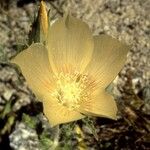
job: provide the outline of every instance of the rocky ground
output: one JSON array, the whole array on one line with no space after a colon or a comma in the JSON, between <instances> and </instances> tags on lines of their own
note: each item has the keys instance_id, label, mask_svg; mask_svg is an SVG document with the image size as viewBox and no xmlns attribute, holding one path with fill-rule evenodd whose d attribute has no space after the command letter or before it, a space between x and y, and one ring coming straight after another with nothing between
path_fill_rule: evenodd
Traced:
<instances>
[{"instance_id":1,"label":"rocky ground","mask_svg":"<svg viewBox=\"0 0 150 150\"><path fill-rule=\"evenodd\" d=\"M53 140L57 141L58 139L57 134L60 133L59 142L59 147L56 149L81 149L81 148L93 150L104 149L122 149L126 150L135 149L150 149L150 66L150 0L79 0L72 0L68 1L62 0L51 0L47 1L48 8L51 8L51 20L60 16L65 12L69 10L72 15L77 17L88 23L94 34L100 34L105 33L125 42L131 47L126 64L113 84L114 85L113 92L117 102L119 110L117 122L106 119L94 118L87 118L76 123L71 123L67 125L62 125L59 130L58 127L51 129L46 119L42 113L43 111L42 104L36 100L36 98L27 85L22 75L18 69L7 61L15 55L27 44L26 40L37 11L38 9L39 2L29 0L27 1L20 0L16 1L2 0L0 2L0 149L29 150L43 150L54 149ZM76 129L80 129L78 134Z\"/></svg>"}]
</instances>

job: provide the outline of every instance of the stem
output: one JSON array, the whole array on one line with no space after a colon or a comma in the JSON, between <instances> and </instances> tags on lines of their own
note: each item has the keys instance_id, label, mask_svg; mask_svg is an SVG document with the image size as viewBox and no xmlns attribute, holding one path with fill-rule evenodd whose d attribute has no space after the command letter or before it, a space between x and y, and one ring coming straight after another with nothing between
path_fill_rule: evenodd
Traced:
<instances>
[{"instance_id":1,"label":"stem","mask_svg":"<svg viewBox=\"0 0 150 150\"><path fill-rule=\"evenodd\" d=\"M59 125L58 124L55 128L54 139L53 144L51 148L51 150L55 150L58 145L59 141L59 137L60 133Z\"/></svg>"}]
</instances>

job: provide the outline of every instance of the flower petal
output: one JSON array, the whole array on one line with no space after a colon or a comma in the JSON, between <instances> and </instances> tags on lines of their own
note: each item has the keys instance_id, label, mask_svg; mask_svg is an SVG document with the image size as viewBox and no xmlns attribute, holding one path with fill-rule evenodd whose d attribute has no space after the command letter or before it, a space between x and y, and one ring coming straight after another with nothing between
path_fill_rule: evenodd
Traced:
<instances>
[{"instance_id":1,"label":"flower petal","mask_svg":"<svg viewBox=\"0 0 150 150\"><path fill-rule=\"evenodd\" d=\"M99 94L92 97L90 98L92 99L87 99L86 101L82 101L80 106L80 110L83 114L88 115L90 115L102 117L106 117L112 119L116 119L117 108L116 103L112 96L107 93L108 92L103 91L102 90Z\"/></svg>"},{"instance_id":2,"label":"flower petal","mask_svg":"<svg viewBox=\"0 0 150 150\"><path fill-rule=\"evenodd\" d=\"M52 68L55 73L57 72L69 70L75 67L76 68L81 72L83 71L89 62L91 58L93 49L94 47L94 43L93 38L88 26L83 22L75 18L68 15L63 16L65 17L59 19L51 26L49 31L47 44L48 46L49 58Z\"/></svg>"},{"instance_id":3,"label":"flower petal","mask_svg":"<svg viewBox=\"0 0 150 150\"><path fill-rule=\"evenodd\" d=\"M85 116L81 114L78 112L72 110L66 109L68 108L60 104L56 101L54 99L53 100L51 96L47 96L47 98L45 95L43 102L44 113L47 118L48 118L49 122L52 127L59 124L64 123L66 123L81 119L85 117Z\"/></svg>"},{"instance_id":4,"label":"flower petal","mask_svg":"<svg viewBox=\"0 0 150 150\"><path fill-rule=\"evenodd\" d=\"M124 65L126 58L127 53L129 49L129 47L115 39L114 39L111 37L106 35L103 35L99 36L95 36L94 39L95 45L91 62L89 64L86 69L86 72L90 72L90 74L98 80L99 85L106 88L108 84L110 84L115 78L121 69Z\"/></svg>"},{"instance_id":5,"label":"flower petal","mask_svg":"<svg viewBox=\"0 0 150 150\"><path fill-rule=\"evenodd\" d=\"M38 98L42 99L43 96L45 92L47 92L51 90L52 80L51 73L53 72L50 70L50 66L48 58L47 50L40 44L32 44L29 48L23 51L16 56L11 62L15 63L20 66L22 72L29 85L38 97Z\"/></svg>"}]
</instances>

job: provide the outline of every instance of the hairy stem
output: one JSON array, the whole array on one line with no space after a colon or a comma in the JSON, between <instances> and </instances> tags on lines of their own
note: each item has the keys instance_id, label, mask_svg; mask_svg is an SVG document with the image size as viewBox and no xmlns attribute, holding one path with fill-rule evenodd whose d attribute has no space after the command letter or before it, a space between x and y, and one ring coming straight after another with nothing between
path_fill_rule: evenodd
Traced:
<instances>
[{"instance_id":1,"label":"hairy stem","mask_svg":"<svg viewBox=\"0 0 150 150\"><path fill-rule=\"evenodd\" d=\"M51 150L55 150L58 145L59 141L59 137L60 133L59 125L57 125L54 130L55 134L54 132L54 139L53 144L51 148Z\"/></svg>"}]
</instances>

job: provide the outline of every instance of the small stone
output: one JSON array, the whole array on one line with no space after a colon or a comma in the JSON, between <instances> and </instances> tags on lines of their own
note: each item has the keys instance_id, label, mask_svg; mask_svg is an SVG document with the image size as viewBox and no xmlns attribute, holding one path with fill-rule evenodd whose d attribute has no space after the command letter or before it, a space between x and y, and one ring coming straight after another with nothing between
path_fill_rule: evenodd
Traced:
<instances>
[{"instance_id":1,"label":"small stone","mask_svg":"<svg viewBox=\"0 0 150 150\"><path fill-rule=\"evenodd\" d=\"M9 136L10 142L10 146L15 150L39 150L39 143L38 136L35 130L31 128L29 128L26 124L22 123L20 123L16 124L16 126L14 132L11 132L13 133Z\"/></svg>"}]
</instances>

